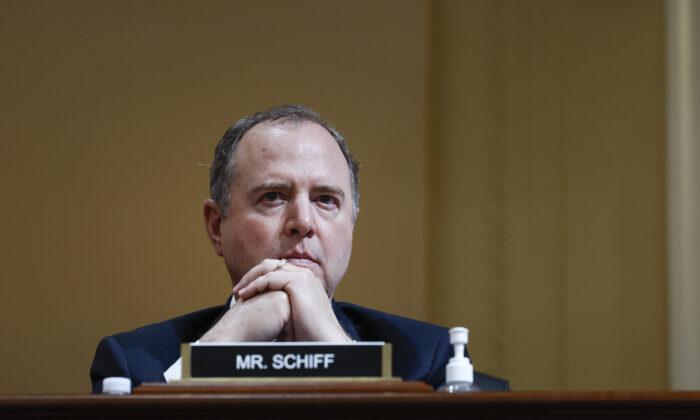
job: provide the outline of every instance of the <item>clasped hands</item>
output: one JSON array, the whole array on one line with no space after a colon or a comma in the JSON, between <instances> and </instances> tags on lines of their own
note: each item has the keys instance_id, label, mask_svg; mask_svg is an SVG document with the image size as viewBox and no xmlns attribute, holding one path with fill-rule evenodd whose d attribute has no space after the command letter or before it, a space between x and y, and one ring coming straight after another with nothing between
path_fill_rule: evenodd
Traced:
<instances>
[{"instance_id":1,"label":"clasped hands","mask_svg":"<svg viewBox=\"0 0 700 420\"><path fill-rule=\"evenodd\" d=\"M211 329L201 337L200 342L230 342L271 341L276 339L280 341L313 341L346 342L352 341L345 332L335 316L328 296L321 280L316 277L311 270L275 259L266 259L246 273L232 290L238 297L237 301Z\"/></svg>"}]
</instances>

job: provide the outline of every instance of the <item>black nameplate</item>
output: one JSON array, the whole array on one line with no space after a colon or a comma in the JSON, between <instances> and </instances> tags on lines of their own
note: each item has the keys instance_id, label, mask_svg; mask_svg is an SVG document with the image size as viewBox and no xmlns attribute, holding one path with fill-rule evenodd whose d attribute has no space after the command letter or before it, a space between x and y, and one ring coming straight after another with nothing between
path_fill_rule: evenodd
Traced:
<instances>
[{"instance_id":1,"label":"black nameplate","mask_svg":"<svg viewBox=\"0 0 700 420\"><path fill-rule=\"evenodd\" d=\"M391 378L391 345L381 342L331 343L275 343L229 343L225 344L195 343L182 345L183 366L182 379L215 378L351 378L364 377Z\"/></svg>"}]
</instances>

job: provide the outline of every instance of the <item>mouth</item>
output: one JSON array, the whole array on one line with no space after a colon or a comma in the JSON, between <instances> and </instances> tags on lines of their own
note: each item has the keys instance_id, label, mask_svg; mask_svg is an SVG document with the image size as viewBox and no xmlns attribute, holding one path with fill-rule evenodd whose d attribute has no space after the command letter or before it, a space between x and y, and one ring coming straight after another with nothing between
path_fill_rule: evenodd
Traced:
<instances>
[{"instance_id":1,"label":"mouth","mask_svg":"<svg viewBox=\"0 0 700 420\"><path fill-rule=\"evenodd\" d=\"M318 266L318 262L310 255L304 252L291 252L286 254L280 257L286 259L288 263L301 267L306 267L308 268Z\"/></svg>"}]
</instances>

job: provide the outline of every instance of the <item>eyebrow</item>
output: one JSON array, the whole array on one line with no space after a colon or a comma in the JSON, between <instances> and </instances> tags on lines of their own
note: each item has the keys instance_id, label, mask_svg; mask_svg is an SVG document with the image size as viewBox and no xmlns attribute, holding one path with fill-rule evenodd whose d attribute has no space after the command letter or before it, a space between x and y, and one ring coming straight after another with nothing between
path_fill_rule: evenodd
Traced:
<instances>
[{"instance_id":1,"label":"eyebrow","mask_svg":"<svg viewBox=\"0 0 700 420\"><path fill-rule=\"evenodd\" d=\"M250 192L250 194L255 195L263 191L272 190L288 190L292 189L292 185L285 182L280 182L272 181L270 182L264 182L254 187ZM318 192L326 192L334 194L338 196L343 200L345 199L345 192L340 188L335 186L329 185L319 185L312 188L313 191Z\"/></svg>"},{"instance_id":2,"label":"eyebrow","mask_svg":"<svg viewBox=\"0 0 700 420\"><path fill-rule=\"evenodd\" d=\"M292 188L290 183L282 182L277 182L273 181L271 182L264 182L258 185L251 190L250 194L256 194L263 191L270 190L288 190Z\"/></svg>"}]
</instances>

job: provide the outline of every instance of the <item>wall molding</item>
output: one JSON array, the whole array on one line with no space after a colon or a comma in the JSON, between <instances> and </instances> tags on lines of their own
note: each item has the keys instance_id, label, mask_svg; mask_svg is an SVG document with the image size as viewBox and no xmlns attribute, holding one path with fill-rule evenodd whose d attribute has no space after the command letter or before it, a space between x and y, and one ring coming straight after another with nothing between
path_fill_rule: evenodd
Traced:
<instances>
[{"instance_id":1,"label":"wall molding","mask_svg":"<svg viewBox=\"0 0 700 420\"><path fill-rule=\"evenodd\" d=\"M666 4L667 12L667 150L668 222L669 312L669 384L672 389L700 389L700 287L700 192L700 124L697 119L700 113L700 4L691 0L668 0Z\"/></svg>"}]
</instances>

